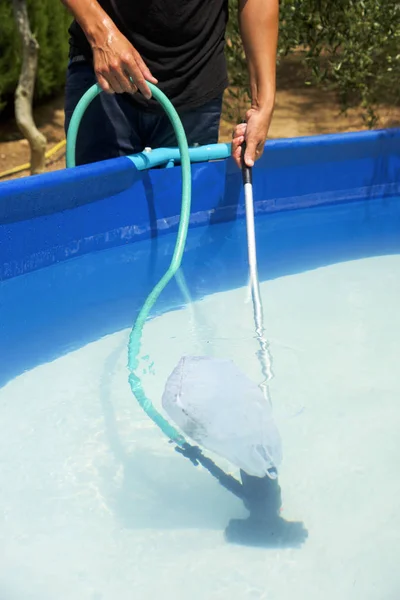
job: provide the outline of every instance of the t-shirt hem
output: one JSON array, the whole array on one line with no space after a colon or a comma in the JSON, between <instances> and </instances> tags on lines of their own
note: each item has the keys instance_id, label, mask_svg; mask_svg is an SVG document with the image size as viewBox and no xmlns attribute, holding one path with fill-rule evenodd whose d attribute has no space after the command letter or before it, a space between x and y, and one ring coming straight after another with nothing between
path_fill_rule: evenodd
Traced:
<instances>
[{"instance_id":1,"label":"t-shirt hem","mask_svg":"<svg viewBox=\"0 0 400 600\"><path fill-rule=\"evenodd\" d=\"M226 79L213 88L208 92L200 97L198 96L192 100L188 101L179 101L174 102L174 98L169 96L169 98L177 111L179 113L185 112L190 110L194 110L223 95L229 84L228 80ZM154 113L163 113L163 109L158 102L154 100L149 102L142 98L138 101L134 94L131 98L132 103L145 112Z\"/></svg>"}]
</instances>

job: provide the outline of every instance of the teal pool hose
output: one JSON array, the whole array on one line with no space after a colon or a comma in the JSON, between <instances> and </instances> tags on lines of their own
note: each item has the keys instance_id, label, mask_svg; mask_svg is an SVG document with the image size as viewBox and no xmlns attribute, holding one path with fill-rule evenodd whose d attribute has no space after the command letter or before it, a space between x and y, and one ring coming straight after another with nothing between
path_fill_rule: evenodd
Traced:
<instances>
[{"instance_id":1,"label":"teal pool hose","mask_svg":"<svg viewBox=\"0 0 400 600\"><path fill-rule=\"evenodd\" d=\"M161 293L180 268L186 242L191 209L191 167L188 144L184 129L178 114L169 99L154 85L147 82L153 96L161 105L165 111L173 127L176 136L181 158L182 180L182 199L180 220L176 243L172 259L168 269L146 299L137 317L130 334L128 349L128 359L129 381L132 392L141 406L147 414L168 438L183 448L187 445L185 438L156 410L151 401L145 394L140 377L137 373L143 328L151 310ZM76 142L80 123L86 110L94 98L102 91L99 85L95 84L83 95L72 116L68 131L66 153L66 161L67 167L75 167Z\"/></svg>"}]
</instances>

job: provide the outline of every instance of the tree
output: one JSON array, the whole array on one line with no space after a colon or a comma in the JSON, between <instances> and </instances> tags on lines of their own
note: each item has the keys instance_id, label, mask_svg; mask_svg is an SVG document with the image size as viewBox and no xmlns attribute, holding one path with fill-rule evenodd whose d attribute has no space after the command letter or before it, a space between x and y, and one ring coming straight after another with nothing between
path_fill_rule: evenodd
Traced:
<instances>
[{"instance_id":1,"label":"tree","mask_svg":"<svg viewBox=\"0 0 400 600\"><path fill-rule=\"evenodd\" d=\"M375 108L378 103L398 104L400 100L400 90L398 84L400 76L400 1L393 0L280 0L280 26L279 59L295 51L302 51L304 61L308 68L310 83L323 84L337 90L343 109L353 104L361 104L364 109L365 118L370 126L374 125L376 118ZM227 54L232 86L241 89L246 89L245 59L242 48L235 14L237 10L237 0L229 0L232 11L228 34Z\"/></svg>"},{"instance_id":2,"label":"tree","mask_svg":"<svg viewBox=\"0 0 400 600\"><path fill-rule=\"evenodd\" d=\"M311 0L302 0L295 3L291 0L282 0L281 53L286 54L299 44L305 48L305 60L311 71L311 80L317 83L324 82L337 90L343 107L361 103L369 126L374 125L376 120L375 106L383 103L398 104L400 100L400 91L397 83L400 75L400 4L398 0Z\"/></svg>"},{"instance_id":3,"label":"tree","mask_svg":"<svg viewBox=\"0 0 400 600\"><path fill-rule=\"evenodd\" d=\"M31 152L31 174L42 173L45 169L45 162L46 138L37 128L34 121L32 111L32 102L36 78L39 46L37 41L32 34L30 26L26 2L25 0L12 0L15 21L22 45L22 62L21 71L15 95L15 116L18 127L29 143Z\"/></svg>"},{"instance_id":4,"label":"tree","mask_svg":"<svg viewBox=\"0 0 400 600\"><path fill-rule=\"evenodd\" d=\"M32 32L40 47L36 82L33 99L34 103L48 99L61 91L65 82L65 75L68 58L68 27L72 18L59 0L26 0L30 26ZM0 113L8 107L11 108L20 73L22 58L20 38L17 33L11 0L0 0Z\"/></svg>"}]
</instances>

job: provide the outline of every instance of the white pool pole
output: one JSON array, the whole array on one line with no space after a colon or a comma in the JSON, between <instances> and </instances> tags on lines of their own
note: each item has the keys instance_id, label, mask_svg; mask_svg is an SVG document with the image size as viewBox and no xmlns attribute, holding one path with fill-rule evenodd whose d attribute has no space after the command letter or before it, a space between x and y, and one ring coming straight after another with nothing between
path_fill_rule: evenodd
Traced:
<instances>
[{"instance_id":1,"label":"white pool pole","mask_svg":"<svg viewBox=\"0 0 400 600\"><path fill-rule=\"evenodd\" d=\"M268 388L267 383L272 377L272 361L269 352L269 347L264 335L264 319L262 303L260 292L257 263L256 239L255 230L254 208L252 174L252 169L245 164L244 157L246 147L244 142L242 146L242 173L244 190L247 238L249 270L250 280L249 282L253 304L253 311L256 336L260 346L260 350L257 354L259 359L264 380L260 385L265 397L269 400Z\"/></svg>"}]
</instances>

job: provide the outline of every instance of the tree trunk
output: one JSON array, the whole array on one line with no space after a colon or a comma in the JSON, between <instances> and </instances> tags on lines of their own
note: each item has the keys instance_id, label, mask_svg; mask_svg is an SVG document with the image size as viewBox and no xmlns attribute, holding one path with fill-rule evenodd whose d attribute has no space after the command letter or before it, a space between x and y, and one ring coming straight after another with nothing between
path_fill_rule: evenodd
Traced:
<instances>
[{"instance_id":1,"label":"tree trunk","mask_svg":"<svg viewBox=\"0 0 400 600\"><path fill-rule=\"evenodd\" d=\"M39 45L31 32L28 13L27 9L26 0L12 0L15 21L22 44L22 65L18 85L15 94L15 116L17 124L21 132L29 142L31 154L31 174L37 174L45 171L45 153L47 140L44 136L37 128L34 121L32 111L32 103L36 77Z\"/></svg>"}]
</instances>

